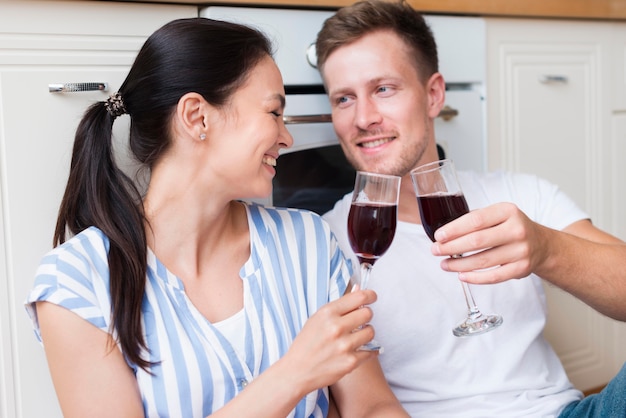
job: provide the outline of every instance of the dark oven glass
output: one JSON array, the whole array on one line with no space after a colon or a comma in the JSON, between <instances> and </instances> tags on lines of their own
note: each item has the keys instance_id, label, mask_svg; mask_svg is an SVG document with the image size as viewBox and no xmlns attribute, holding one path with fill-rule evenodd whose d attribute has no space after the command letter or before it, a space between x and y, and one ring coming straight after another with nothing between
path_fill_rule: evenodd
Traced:
<instances>
[{"instance_id":1,"label":"dark oven glass","mask_svg":"<svg viewBox=\"0 0 626 418\"><path fill-rule=\"evenodd\" d=\"M328 146L298 151L281 155L278 161L277 171L273 184L273 205L281 207L291 207L309 209L322 215L333 207L335 202L354 188L355 171L347 161L339 144Z\"/></svg>"}]
</instances>

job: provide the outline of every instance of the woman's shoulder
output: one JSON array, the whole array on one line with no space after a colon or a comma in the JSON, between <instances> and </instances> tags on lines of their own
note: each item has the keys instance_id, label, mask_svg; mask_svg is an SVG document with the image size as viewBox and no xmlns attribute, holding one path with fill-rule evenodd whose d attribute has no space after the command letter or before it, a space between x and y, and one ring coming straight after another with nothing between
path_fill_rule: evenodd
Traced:
<instances>
[{"instance_id":1,"label":"woman's shoulder","mask_svg":"<svg viewBox=\"0 0 626 418\"><path fill-rule=\"evenodd\" d=\"M39 269L39 274L43 269L48 271L52 268L58 271L67 270L82 270L92 268L101 268L107 264L107 256L109 248L109 241L106 235L99 229L95 227L89 227L70 238L50 251L42 258Z\"/></svg>"},{"instance_id":2,"label":"woman's shoulder","mask_svg":"<svg viewBox=\"0 0 626 418\"><path fill-rule=\"evenodd\" d=\"M52 250L44 256L37 270L33 286L25 302L26 308L34 323L36 335L41 339L39 335L35 303L41 301L47 301L64 307L78 314L103 330L108 328L110 308L109 291L109 270L107 256L109 241L103 232L96 228L91 227L80 232Z\"/></svg>"},{"instance_id":3,"label":"woman's shoulder","mask_svg":"<svg viewBox=\"0 0 626 418\"><path fill-rule=\"evenodd\" d=\"M98 228L93 226L87 228L75 235L71 237L63 243L51 250L48 254L55 254L57 255L67 253L83 253L88 254L93 252L108 251L109 247L109 238Z\"/></svg>"},{"instance_id":4,"label":"woman's shoulder","mask_svg":"<svg viewBox=\"0 0 626 418\"><path fill-rule=\"evenodd\" d=\"M248 204L249 219L253 227L258 230L272 231L275 233L290 231L299 236L326 235L330 235L330 227L326 221L320 215L315 212L305 209L266 206L255 204Z\"/></svg>"},{"instance_id":5,"label":"woman's shoulder","mask_svg":"<svg viewBox=\"0 0 626 418\"><path fill-rule=\"evenodd\" d=\"M266 217L270 217L274 219L303 218L310 219L316 221L321 221L321 216L317 213L310 210L297 208L267 206L254 203L247 203L248 210L251 215L260 215Z\"/></svg>"}]
</instances>

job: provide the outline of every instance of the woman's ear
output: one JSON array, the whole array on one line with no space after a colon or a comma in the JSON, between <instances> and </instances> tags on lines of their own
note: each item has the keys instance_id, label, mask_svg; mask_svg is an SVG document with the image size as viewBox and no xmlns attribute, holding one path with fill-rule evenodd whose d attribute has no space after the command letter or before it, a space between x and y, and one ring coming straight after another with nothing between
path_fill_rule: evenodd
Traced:
<instances>
[{"instance_id":1,"label":"woman's ear","mask_svg":"<svg viewBox=\"0 0 626 418\"><path fill-rule=\"evenodd\" d=\"M184 95L179 99L176 111L179 126L182 132L186 133L191 138L197 140L202 140L206 139L208 132L208 110L209 106L205 99L198 93L192 92Z\"/></svg>"},{"instance_id":2,"label":"woman's ear","mask_svg":"<svg viewBox=\"0 0 626 418\"><path fill-rule=\"evenodd\" d=\"M437 117L445 104L445 82L442 75L437 72L430 77L426 84L426 89L428 104L428 116L433 119Z\"/></svg>"}]
</instances>

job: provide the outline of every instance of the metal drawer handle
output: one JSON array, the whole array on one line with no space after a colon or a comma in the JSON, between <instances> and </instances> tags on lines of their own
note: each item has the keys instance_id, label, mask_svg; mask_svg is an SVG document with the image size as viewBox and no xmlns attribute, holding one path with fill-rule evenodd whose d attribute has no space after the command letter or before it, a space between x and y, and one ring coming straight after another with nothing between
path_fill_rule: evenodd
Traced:
<instances>
[{"instance_id":1,"label":"metal drawer handle","mask_svg":"<svg viewBox=\"0 0 626 418\"><path fill-rule=\"evenodd\" d=\"M283 116L283 120L285 124L295 124L318 123L327 123L332 122L332 118L330 114L320 114L318 115L305 115ZM446 105L440 112L438 116L447 121L459 115L459 111Z\"/></svg>"},{"instance_id":2,"label":"metal drawer handle","mask_svg":"<svg viewBox=\"0 0 626 418\"><path fill-rule=\"evenodd\" d=\"M458 110L451 107L447 105L445 105L440 112L438 116L439 117L441 117L444 121L448 121L457 116L458 116L459 112Z\"/></svg>"},{"instance_id":3,"label":"metal drawer handle","mask_svg":"<svg viewBox=\"0 0 626 418\"><path fill-rule=\"evenodd\" d=\"M568 78L567 76L559 75L543 75L539 77L539 81L543 84L547 84L558 83L566 84L568 82Z\"/></svg>"},{"instance_id":4,"label":"metal drawer handle","mask_svg":"<svg viewBox=\"0 0 626 418\"><path fill-rule=\"evenodd\" d=\"M94 91L108 91L108 83L98 82L83 82L81 83L69 83L53 84L49 84L49 92L71 92Z\"/></svg>"},{"instance_id":5,"label":"metal drawer handle","mask_svg":"<svg viewBox=\"0 0 626 418\"><path fill-rule=\"evenodd\" d=\"M331 114L320 114L318 115L301 115L287 116L283 116L283 120L285 124L295 124L318 123L325 123L332 122Z\"/></svg>"}]
</instances>

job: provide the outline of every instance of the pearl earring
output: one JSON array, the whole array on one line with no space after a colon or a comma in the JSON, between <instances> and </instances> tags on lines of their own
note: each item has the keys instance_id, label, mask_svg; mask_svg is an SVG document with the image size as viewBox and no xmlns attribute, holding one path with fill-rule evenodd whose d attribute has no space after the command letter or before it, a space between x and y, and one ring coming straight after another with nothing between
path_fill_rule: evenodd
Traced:
<instances>
[{"instance_id":1,"label":"pearl earring","mask_svg":"<svg viewBox=\"0 0 626 418\"><path fill-rule=\"evenodd\" d=\"M199 137L201 141L204 141L206 139L206 135L205 133L201 133Z\"/></svg>"}]
</instances>

